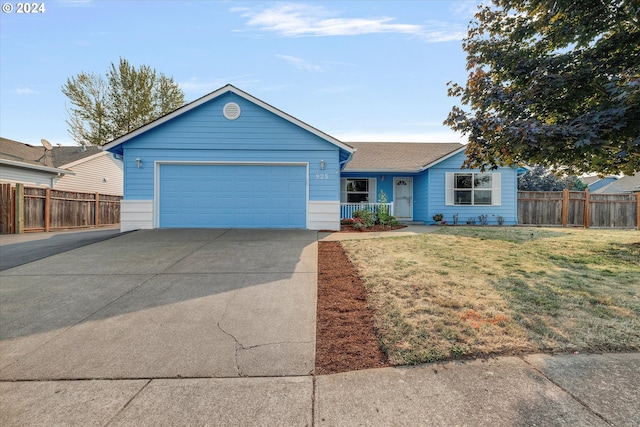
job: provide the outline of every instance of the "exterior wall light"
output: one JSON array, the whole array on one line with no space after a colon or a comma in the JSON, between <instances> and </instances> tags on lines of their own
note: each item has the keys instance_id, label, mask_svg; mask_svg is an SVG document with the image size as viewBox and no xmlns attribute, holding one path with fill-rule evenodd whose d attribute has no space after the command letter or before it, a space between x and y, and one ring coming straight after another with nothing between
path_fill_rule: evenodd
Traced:
<instances>
[{"instance_id":1,"label":"exterior wall light","mask_svg":"<svg viewBox=\"0 0 640 427\"><path fill-rule=\"evenodd\" d=\"M325 162L326 161L322 160L320 162L320 168L321 170L325 170Z\"/></svg>"},{"instance_id":2,"label":"exterior wall light","mask_svg":"<svg viewBox=\"0 0 640 427\"><path fill-rule=\"evenodd\" d=\"M142 166L142 160L140 158L136 158L135 161L137 165L138 168L141 168Z\"/></svg>"}]
</instances>

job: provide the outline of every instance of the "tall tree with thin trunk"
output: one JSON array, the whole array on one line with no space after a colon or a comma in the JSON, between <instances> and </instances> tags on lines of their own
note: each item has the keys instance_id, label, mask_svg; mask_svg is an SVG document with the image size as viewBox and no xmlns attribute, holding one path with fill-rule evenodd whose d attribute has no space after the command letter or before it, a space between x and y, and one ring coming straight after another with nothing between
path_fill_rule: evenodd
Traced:
<instances>
[{"instance_id":1,"label":"tall tree with thin trunk","mask_svg":"<svg viewBox=\"0 0 640 427\"><path fill-rule=\"evenodd\" d=\"M83 72L74 77L69 78L61 90L70 100L72 107L67 109L69 117L66 121L69 127L69 133L76 143L87 145L101 145L110 138L113 134L107 112L109 107L107 82L99 75Z\"/></svg>"},{"instance_id":2,"label":"tall tree with thin trunk","mask_svg":"<svg viewBox=\"0 0 640 427\"><path fill-rule=\"evenodd\" d=\"M573 173L632 174L640 169L640 2L636 0L493 0L493 6L480 6L474 20L470 24L463 47L467 54L467 69L469 73L466 85L449 83L449 95L460 98L461 105L453 108L444 124L468 136L466 165L470 167L491 168L512 164L536 164Z\"/></svg>"},{"instance_id":3,"label":"tall tree with thin trunk","mask_svg":"<svg viewBox=\"0 0 640 427\"><path fill-rule=\"evenodd\" d=\"M68 79L62 90L73 107L68 109L69 117L67 121L70 134L78 144L102 145L144 125L184 105L184 94L172 77L168 77L145 65L137 68L121 57L118 64L112 63L105 77L91 73L82 73Z\"/></svg>"}]
</instances>

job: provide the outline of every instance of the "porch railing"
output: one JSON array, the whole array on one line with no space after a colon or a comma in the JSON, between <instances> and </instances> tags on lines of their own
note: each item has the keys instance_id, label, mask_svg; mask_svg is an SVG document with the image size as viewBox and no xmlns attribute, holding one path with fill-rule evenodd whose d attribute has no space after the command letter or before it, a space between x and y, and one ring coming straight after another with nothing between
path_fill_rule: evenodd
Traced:
<instances>
[{"instance_id":1,"label":"porch railing","mask_svg":"<svg viewBox=\"0 0 640 427\"><path fill-rule=\"evenodd\" d=\"M340 215L341 219L344 218L353 218L353 212L359 210L367 210L376 213L379 211L382 206L386 206L388 211L390 215L393 215L393 202L388 203L341 203Z\"/></svg>"}]
</instances>

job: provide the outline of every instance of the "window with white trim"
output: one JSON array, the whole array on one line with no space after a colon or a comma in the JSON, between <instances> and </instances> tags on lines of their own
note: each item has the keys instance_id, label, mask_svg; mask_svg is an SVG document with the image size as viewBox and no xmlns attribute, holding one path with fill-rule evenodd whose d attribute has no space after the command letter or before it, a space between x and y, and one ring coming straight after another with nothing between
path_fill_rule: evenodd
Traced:
<instances>
[{"instance_id":1,"label":"window with white trim","mask_svg":"<svg viewBox=\"0 0 640 427\"><path fill-rule=\"evenodd\" d=\"M341 178L341 203L375 203L376 182L375 178Z\"/></svg>"},{"instance_id":2,"label":"window with white trim","mask_svg":"<svg viewBox=\"0 0 640 427\"><path fill-rule=\"evenodd\" d=\"M446 205L491 206L501 205L501 174L499 173L451 172L446 174Z\"/></svg>"}]
</instances>

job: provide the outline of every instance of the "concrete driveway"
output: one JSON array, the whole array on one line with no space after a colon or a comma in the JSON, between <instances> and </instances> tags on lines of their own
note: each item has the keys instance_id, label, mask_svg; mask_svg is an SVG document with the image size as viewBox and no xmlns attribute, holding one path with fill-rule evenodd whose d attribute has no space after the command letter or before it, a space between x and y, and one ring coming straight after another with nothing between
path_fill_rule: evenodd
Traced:
<instances>
[{"instance_id":1,"label":"concrete driveway","mask_svg":"<svg viewBox=\"0 0 640 427\"><path fill-rule=\"evenodd\" d=\"M260 377L309 375L314 367L317 254L317 232L302 230L163 229L137 231L0 272L0 340L0 380L116 379Z\"/></svg>"}]
</instances>

